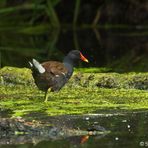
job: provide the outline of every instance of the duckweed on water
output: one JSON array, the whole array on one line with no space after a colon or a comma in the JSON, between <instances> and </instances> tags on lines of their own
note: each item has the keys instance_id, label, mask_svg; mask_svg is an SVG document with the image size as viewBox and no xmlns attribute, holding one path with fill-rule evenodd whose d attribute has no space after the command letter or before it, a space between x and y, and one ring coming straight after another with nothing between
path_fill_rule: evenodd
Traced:
<instances>
[{"instance_id":1,"label":"duckweed on water","mask_svg":"<svg viewBox=\"0 0 148 148\"><path fill-rule=\"evenodd\" d=\"M49 98L47 103L44 103L44 93L38 90L33 81L30 70L26 68L21 69L9 67L5 67L0 70L0 103L0 110L5 111L9 110L10 116L23 116L27 118L36 117L40 116L43 118L50 115L76 114L99 113L100 111L111 110L127 110L144 109L148 109L148 73L131 73L127 74L107 73L84 73L76 72L69 82L60 92L56 93L49 92Z\"/></svg>"}]
</instances>

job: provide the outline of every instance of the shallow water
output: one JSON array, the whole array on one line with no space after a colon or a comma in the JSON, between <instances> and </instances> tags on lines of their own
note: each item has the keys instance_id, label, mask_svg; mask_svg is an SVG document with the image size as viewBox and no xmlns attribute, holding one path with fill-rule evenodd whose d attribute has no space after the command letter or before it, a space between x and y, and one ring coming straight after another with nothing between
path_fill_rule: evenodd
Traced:
<instances>
[{"instance_id":1,"label":"shallow water","mask_svg":"<svg viewBox=\"0 0 148 148\"><path fill-rule=\"evenodd\" d=\"M132 112L128 113L124 112L120 113L100 114L89 115L77 116L70 116L66 115L64 116L52 117L48 119L45 120L48 120L53 124L58 127L63 127L68 130L69 129L73 129L85 131L88 130L88 131L93 130L99 130L105 132L106 130L106 134L98 134L91 136L92 135L89 136L81 134L79 136L74 134L66 135L66 134L62 137L56 136L56 134L51 136L51 135L44 137L43 135L37 136L39 137L34 138L33 143L23 142L23 137L25 140L25 136L21 135L14 137L1 137L0 142L0 147L3 148L32 148L30 147L43 148L47 147L58 148L56 147L62 148L75 147L73 148L79 147L83 147L96 148L100 147L104 148L109 147L114 147L114 148L118 147L129 148L144 147L148 146L148 136L147 132L148 128L148 112L146 111L140 111L138 112ZM4 144L4 142L6 143L8 144Z\"/></svg>"},{"instance_id":2,"label":"shallow water","mask_svg":"<svg viewBox=\"0 0 148 148\"><path fill-rule=\"evenodd\" d=\"M30 59L35 58L42 62L48 60L57 60L62 61L63 57L71 50L76 49L81 50L85 56L90 60L89 64L83 63L82 62L78 65L81 67L106 67L113 68L114 71L122 72L133 71L147 71L147 45L148 35L146 29L136 29L132 28L126 29L106 29L92 29L70 30L66 29L58 30L51 30L46 33L40 34L31 34L15 33L15 31L3 32L0 33L0 63L1 67L8 66L25 67L29 67L28 62Z\"/></svg>"}]
</instances>

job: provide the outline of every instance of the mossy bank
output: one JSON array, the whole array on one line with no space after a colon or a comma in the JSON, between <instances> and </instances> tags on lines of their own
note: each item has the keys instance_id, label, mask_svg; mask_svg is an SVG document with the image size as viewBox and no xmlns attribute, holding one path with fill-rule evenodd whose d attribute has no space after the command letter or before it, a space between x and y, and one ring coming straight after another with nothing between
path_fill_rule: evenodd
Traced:
<instances>
[{"instance_id":1,"label":"mossy bank","mask_svg":"<svg viewBox=\"0 0 148 148\"><path fill-rule=\"evenodd\" d=\"M34 83L31 73L30 69L24 68L5 67L0 70L0 110L1 116L20 116L28 118L42 118L53 115L78 114L90 114L102 112L115 111L148 110L148 73L130 73L122 74L105 72L105 69L102 69L103 73L102 74L100 69L84 69L76 70L76 71L70 80L66 85L60 92L56 93L49 93L49 98L47 103L44 102L44 93L38 90Z\"/></svg>"}]
</instances>

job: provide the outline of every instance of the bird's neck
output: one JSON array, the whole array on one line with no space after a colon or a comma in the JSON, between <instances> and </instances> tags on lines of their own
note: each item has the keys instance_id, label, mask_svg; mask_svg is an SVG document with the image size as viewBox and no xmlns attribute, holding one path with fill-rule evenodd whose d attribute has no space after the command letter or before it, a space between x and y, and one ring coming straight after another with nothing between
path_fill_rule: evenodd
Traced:
<instances>
[{"instance_id":1,"label":"bird's neck","mask_svg":"<svg viewBox=\"0 0 148 148\"><path fill-rule=\"evenodd\" d=\"M73 72L73 65L74 63L72 59L71 59L67 56L66 56L63 61L64 66L68 69L68 75L71 76Z\"/></svg>"}]
</instances>

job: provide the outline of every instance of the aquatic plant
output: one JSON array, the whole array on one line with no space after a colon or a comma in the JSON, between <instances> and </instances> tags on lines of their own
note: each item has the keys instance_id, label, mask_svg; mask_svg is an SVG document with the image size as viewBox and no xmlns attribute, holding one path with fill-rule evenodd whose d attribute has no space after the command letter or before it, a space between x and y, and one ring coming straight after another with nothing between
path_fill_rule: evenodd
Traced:
<instances>
[{"instance_id":1,"label":"aquatic plant","mask_svg":"<svg viewBox=\"0 0 148 148\"><path fill-rule=\"evenodd\" d=\"M148 77L148 73L131 73L127 74L107 73L86 73L76 72L67 85L58 93L49 93L49 101L46 103L43 102L44 97L44 93L38 90L33 81L30 70L26 68L20 69L22 68L5 67L0 70L0 108L3 113L7 112L11 116L23 116L29 118L31 118L38 114L39 116L35 118L43 118L49 115L77 114L97 113L101 111L105 112L109 110L111 111L132 110L144 110L148 108L148 94L147 89Z\"/></svg>"}]
</instances>

